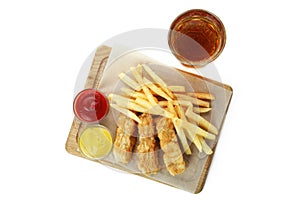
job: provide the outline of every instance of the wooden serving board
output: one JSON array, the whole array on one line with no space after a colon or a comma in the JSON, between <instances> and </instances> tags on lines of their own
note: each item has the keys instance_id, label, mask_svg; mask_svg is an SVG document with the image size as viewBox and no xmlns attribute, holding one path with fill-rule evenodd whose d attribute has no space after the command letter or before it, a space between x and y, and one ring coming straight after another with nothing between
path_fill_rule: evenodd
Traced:
<instances>
[{"instance_id":1,"label":"wooden serving board","mask_svg":"<svg viewBox=\"0 0 300 200\"><path fill-rule=\"evenodd\" d=\"M169 182L157 180L157 179L150 176L146 176L140 173L135 173L120 165L115 164L111 162L104 160L95 161L115 168L139 175L146 178L167 184L171 186L177 187L184 190L195 193L199 193L203 188L213 157L214 153L201 159L201 162L194 162L195 161L190 162L190 165L194 164L193 168L200 168L194 172L199 174L196 179L190 187L188 182L186 185L185 182L182 186L177 184L175 185ZM99 88L99 84L101 79L103 75L104 70L112 48L105 46L100 46L96 51L89 73L88 77L86 81L85 88ZM183 72L183 76L188 80L195 82L196 86L202 83L196 81L198 80L208 83L218 88L222 88L225 92L225 96L224 101L226 105L222 105L222 109L226 109L222 113L222 117L218 120L219 122L219 130L221 133L221 128L224 121L227 110L229 106L232 94L232 90L230 86L199 76L185 72ZM84 127L85 125L82 123L75 117L72 124L66 143L66 150L71 154L81 157L83 157L80 152L77 141L77 137L79 133ZM188 175L193 178L193 171ZM213 150L215 152L216 145L214 145ZM197 166L198 163L201 163L201 166Z\"/></svg>"}]
</instances>

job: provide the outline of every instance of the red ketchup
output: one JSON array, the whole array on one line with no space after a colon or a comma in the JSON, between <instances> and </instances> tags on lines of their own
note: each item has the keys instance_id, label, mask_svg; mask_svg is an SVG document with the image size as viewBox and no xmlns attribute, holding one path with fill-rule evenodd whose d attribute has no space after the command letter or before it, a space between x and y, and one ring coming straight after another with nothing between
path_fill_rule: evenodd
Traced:
<instances>
[{"instance_id":1,"label":"red ketchup","mask_svg":"<svg viewBox=\"0 0 300 200\"><path fill-rule=\"evenodd\" d=\"M92 123L97 122L104 118L106 115L108 111L109 107L108 102L106 98L102 93L97 90L93 89L87 89L82 91L75 97L75 99L73 105L74 112L77 118L82 121L85 122Z\"/></svg>"}]
</instances>

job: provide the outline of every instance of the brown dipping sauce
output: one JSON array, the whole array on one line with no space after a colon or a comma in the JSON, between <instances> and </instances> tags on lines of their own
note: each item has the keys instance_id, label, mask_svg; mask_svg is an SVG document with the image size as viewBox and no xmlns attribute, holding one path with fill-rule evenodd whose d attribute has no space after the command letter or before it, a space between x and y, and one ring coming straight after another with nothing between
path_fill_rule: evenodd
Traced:
<instances>
[{"instance_id":1,"label":"brown dipping sauce","mask_svg":"<svg viewBox=\"0 0 300 200\"><path fill-rule=\"evenodd\" d=\"M225 29L222 23L219 18L212 14L204 10L195 9L197 10L190 10L182 14L175 19L170 28L169 37L169 45L173 53L185 66L189 66L193 65L198 66L203 66L208 63L214 60L220 54L224 47L226 38Z\"/></svg>"}]
</instances>

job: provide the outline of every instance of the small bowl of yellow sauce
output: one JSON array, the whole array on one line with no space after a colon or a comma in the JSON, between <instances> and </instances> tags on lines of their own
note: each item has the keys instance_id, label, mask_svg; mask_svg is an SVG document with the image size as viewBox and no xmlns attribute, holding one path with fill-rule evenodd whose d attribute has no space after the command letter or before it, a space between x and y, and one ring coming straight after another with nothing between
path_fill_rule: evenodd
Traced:
<instances>
[{"instance_id":1,"label":"small bowl of yellow sauce","mask_svg":"<svg viewBox=\"0 0 300 200\"><path fill-rule=\"evenodd\" d=\"M78 140L78 144L80 151L82 155L89 159L94 160L98 160L103 158L109 154L111 150L112 146L112 138L110 133L108 129L105 127L101 125L90 125L82 131L82 132L79 136Z\"/></svg>"}]
</instances>

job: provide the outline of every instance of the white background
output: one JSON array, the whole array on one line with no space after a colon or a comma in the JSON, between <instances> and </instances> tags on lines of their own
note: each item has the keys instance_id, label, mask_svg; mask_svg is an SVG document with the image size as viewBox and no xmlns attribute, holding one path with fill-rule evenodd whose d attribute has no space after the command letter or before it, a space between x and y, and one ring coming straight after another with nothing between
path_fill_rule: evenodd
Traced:
<instances>
[{"instance_id":1,"label":"white background","mask_svg":"<svg viewBox=\"0 0 300 200\"><path fill-rule=\"evenodd\" d=\"M256 0L246 1L217 0L203 1L188 0L132 1L41 1L12 1L0 1L0 115L1 119L0 142L0 199L101 199L105 198L122 199L227 199L252 199L256 198L281 199L299 199L300 172L299 119L299 58L300 34L299 23L300 13L296 1L260 1ZM211 11L220 17L227 30L227 44L222 54L215 62L223 81L233 87L234 95L204 190L198 195L192 194L132 175L117 172L106 167L68 154L64 148L73 117L72 107L73 91L77 75L82 64L91 51L104 41L117 34L139 28L168 28L175 17L190 8L201 8Z\"/></svg>"}]
</instances>

